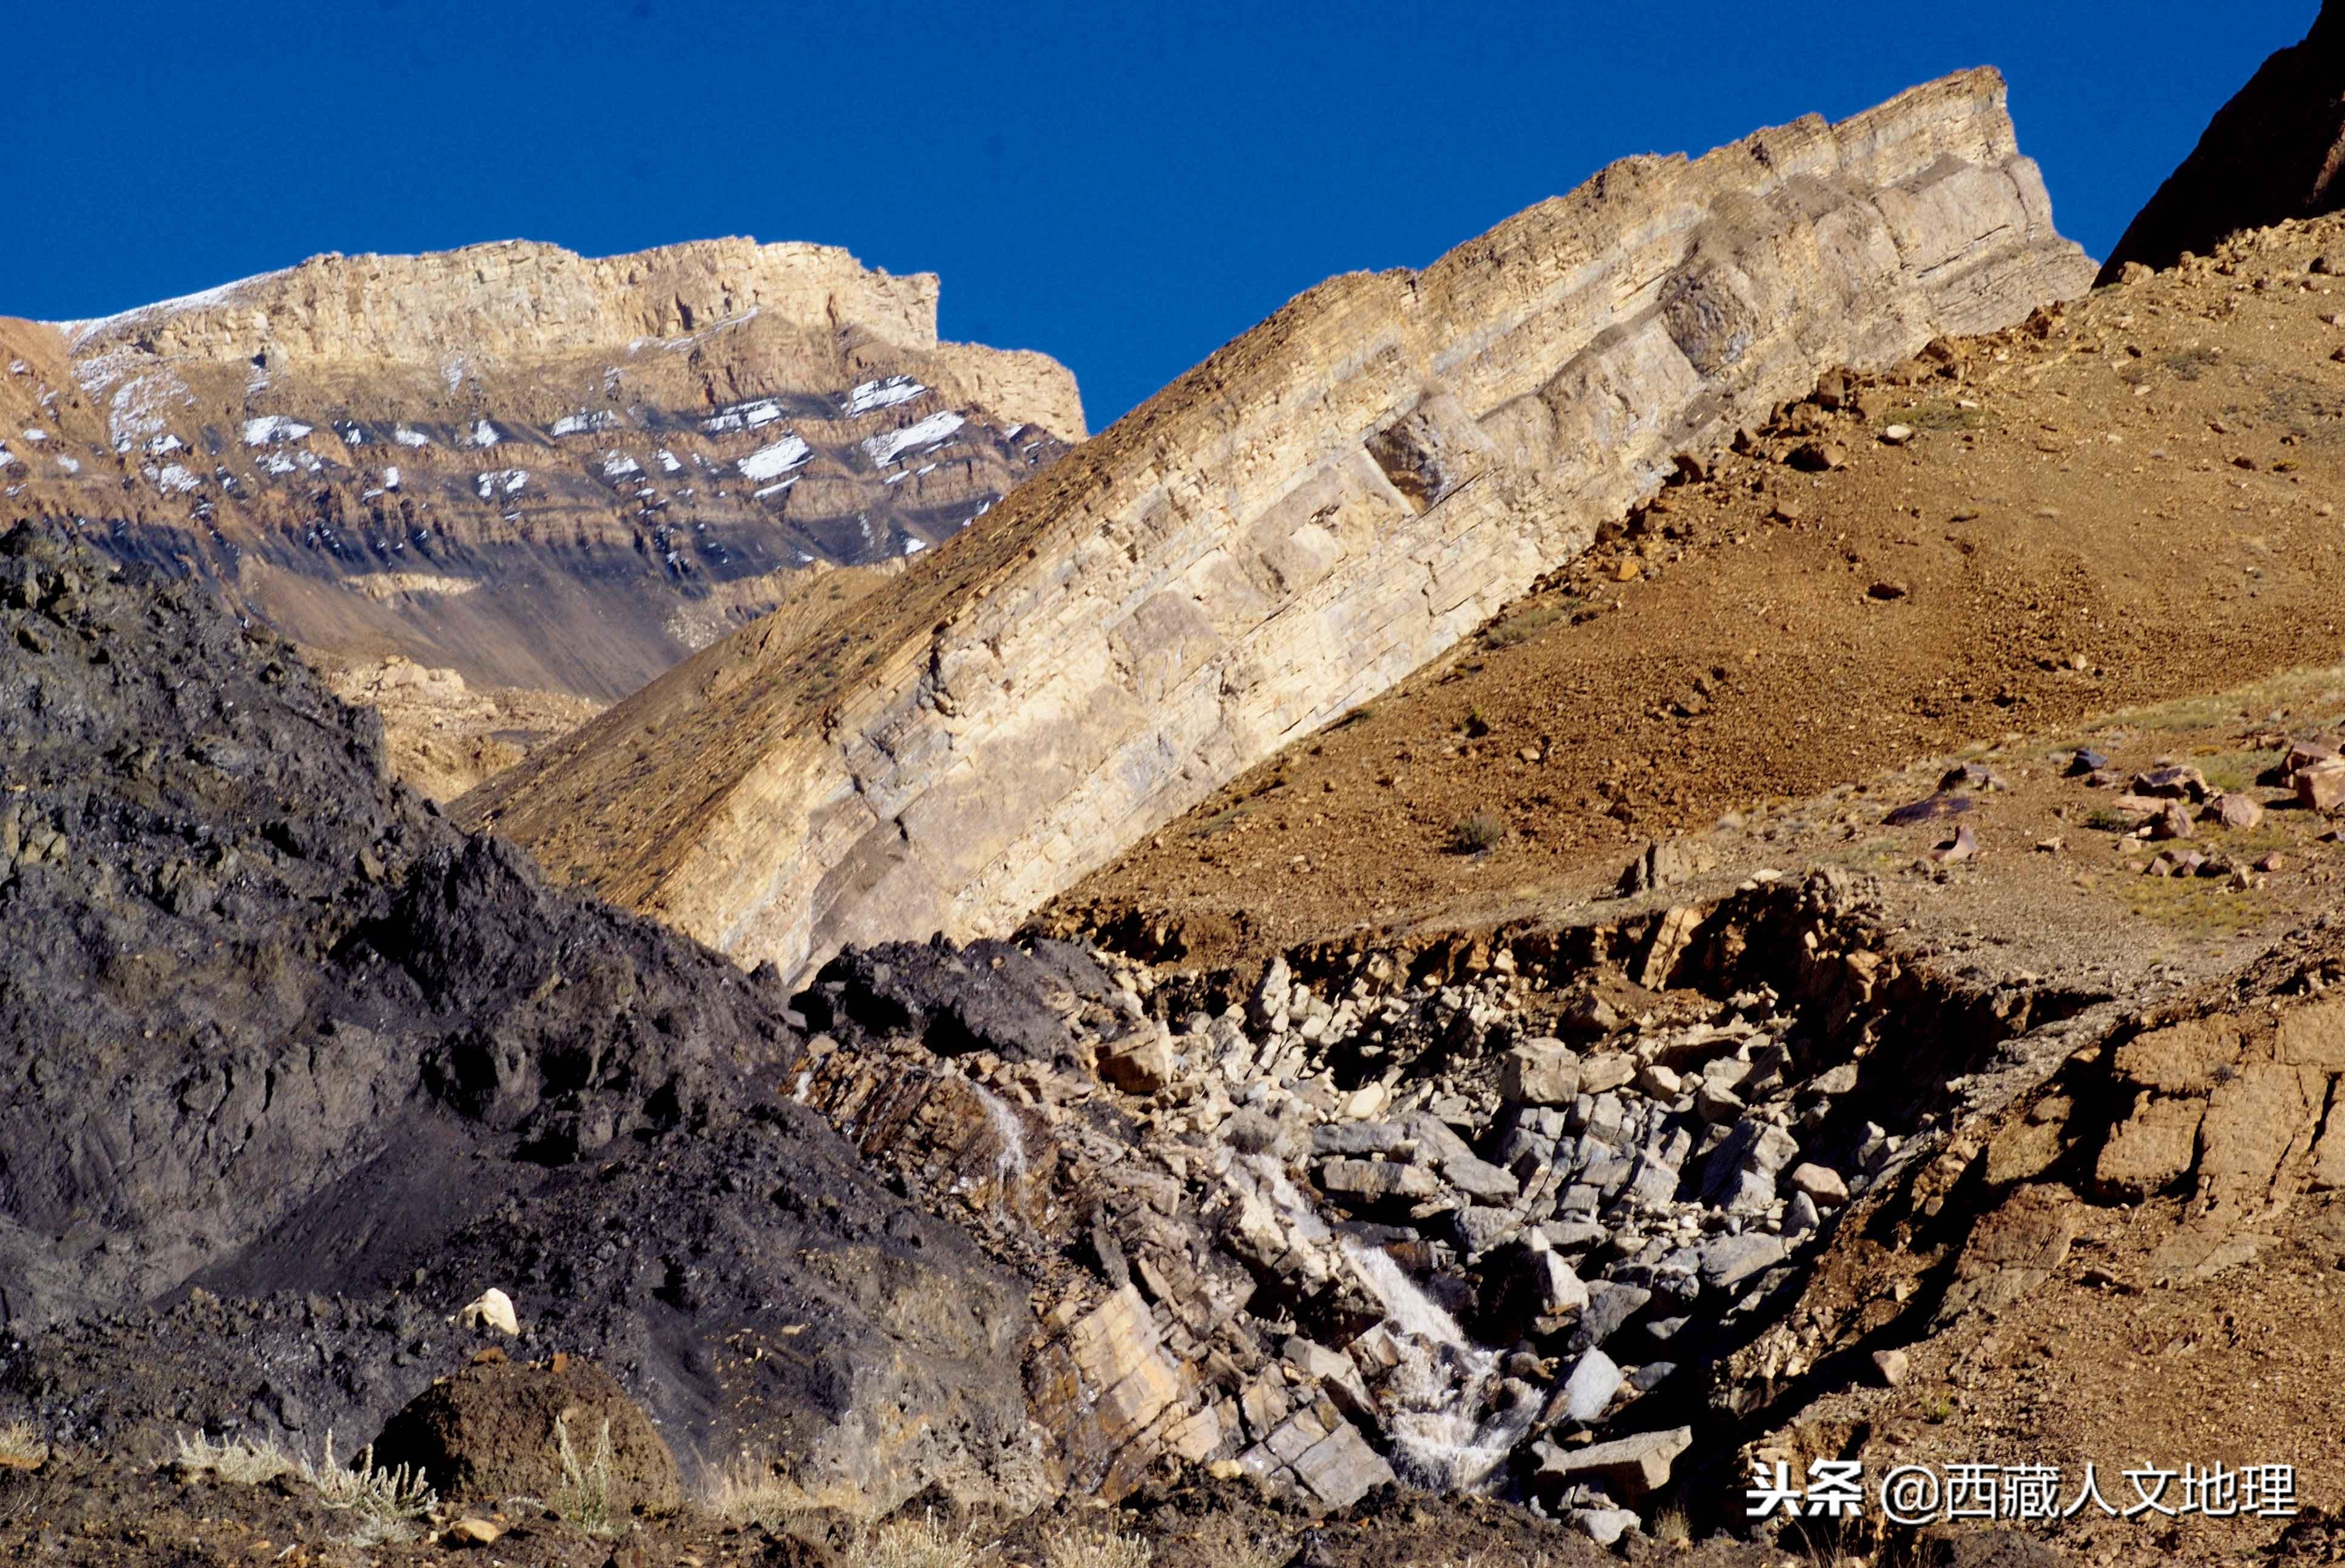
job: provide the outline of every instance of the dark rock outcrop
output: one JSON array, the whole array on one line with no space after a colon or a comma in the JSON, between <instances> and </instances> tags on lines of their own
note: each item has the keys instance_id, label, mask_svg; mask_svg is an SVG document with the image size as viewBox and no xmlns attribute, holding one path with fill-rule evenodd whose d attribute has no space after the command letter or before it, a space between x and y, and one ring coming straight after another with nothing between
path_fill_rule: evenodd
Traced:
<instances>
[{"instance_id":1,"label":"dark rock outcrop","mask_svg":"<svg viewBox=\"0 0 2345 1568\"><path fill-rule=\"evenodd\" d=\"M2232 233L2335 211L2345 206L2345 187L2336 179L2345 155L2345 7L2326 3L2304 40L2271 55L2243 88L2216 114L2192 152L2135 217L2105 263L2097 283L2117 282L2128 262L2161 268L2174 264L2185 249L2205 255Z\"/></svg>"},{"instance_id":2,"label":"dark rock outcrop","mask_svg":"<svg viewBox=\"0 0 2345 1568\"><path fill-rule=\"evenodd\" d=\"M1016 1360L1033 1325L1023 1288L959 1231L887 1192L819 1117L774 1093L800 1045L781 994L682 937L546 883L520 850L461 833L382 773L376 717L338 703L273 633L239 624L198 586L123 566L26 525L0 539L0 1391L57 1434L113 1444L158 1428L364 1434L473 1348L502 1340L456 1323L457 1308L493 1285L519 1302L522 1354L589 1354L621 1379L692 1471L756 1449L888 1505L932 1482L960 1492L1020 1490L1031 1445Z\"/></svg>"}]
</instances>

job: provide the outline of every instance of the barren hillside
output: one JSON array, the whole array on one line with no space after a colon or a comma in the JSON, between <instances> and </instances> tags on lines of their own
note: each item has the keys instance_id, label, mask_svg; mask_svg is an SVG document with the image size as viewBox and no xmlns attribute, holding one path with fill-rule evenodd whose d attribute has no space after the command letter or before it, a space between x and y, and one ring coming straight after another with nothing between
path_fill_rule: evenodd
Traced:
<instances>
[{"instance_id":1,"label":"barren hillside","mask_svg":"<svg viewBox=\"0 0 2345 1568\"><path fill-rule=\"evenodd\" d=\"M1398 689L1238 779L1066 895L1060 905L1190 927L1202 952L1243 935L1255 950L1379 925L1450 922L1570 903L1607 887L1642 842L1768 816L1823 790L2011 733L2052 733L2132 705L2241 685L2292 666L2334 664L2344 647L2333 590L2345 539L2336 499L2344 492L2345 227L2328 220L2253 238L2215 258L2109 290L1997 335L1941 343L1880 377L1829 378L1823 401L1802 400L1600 534L1598 546Z\"/></svg>"}]
</instances>

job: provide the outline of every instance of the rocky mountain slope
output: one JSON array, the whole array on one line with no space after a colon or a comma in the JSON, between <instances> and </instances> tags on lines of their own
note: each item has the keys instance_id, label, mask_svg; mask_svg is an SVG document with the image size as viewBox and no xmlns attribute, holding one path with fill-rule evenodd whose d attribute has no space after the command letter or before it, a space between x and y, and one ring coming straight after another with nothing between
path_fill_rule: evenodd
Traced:
<instances>
[{"instance_id":1,"label":"rocky mountain slope","mask_svg":"<svg viewBox=\"0 0 2345 1568\"><path fill-rule=\"evenodd\" d=\"M401 656L481 684L612 700L777 602L798 566L901 559L948 540L1086 432L1072 377L1046 357L937 340L937 278L869 271L833 248L726 238L595 260L520 241L417 257L335 256L98 320L51 324L0 319L0 483L12 512L67 521L114 556L201 575L294 640L341 657Z\"/></svg>"},{"instance_id":2,"label":"rocky mountain slope","mask_svg":"<svg viewBox=\"0 0 2345 1568\"><path fill-rule=\"evenodd\" d=\"M786 1010L770 966L747 976L682 937L544 883L513 846L461 834L383 772L375 714L337 703L273 632L239 623L196 585L103 558L30 523L0 537L0 915L14 936L0 1022L0 1543L67 1562L137 1562L242 1517L315 1537L326 1561L463 1522L424 1507L368 1525L314 1478L344 1463L416 1457L445 1495L514 1523L523 1479L553 1528L513 1533L530 1562L594 1519L555 1495L561 1411L604 1412L652 1528L686 1501L722 1501L775 1562L823 1562L816 1544L913 1499L1018 1519L1055 1499L1124 1498L1188 1466L1262 1477L1292 1508L1351 1509L1395 1477L1386 1447L1424 1481L1457 1485L1442 1432L1504 1396L1477 1477L1563 1421L1584 1428L1610 1393L1546 1411L1525 1373L1470 1347L1436 1305L1375 1248L1392 1239L1290 1183L1295 1140L1337 1136L1390 1156L1403 1128L1291 1049L1289 1007L1314 1037L1316 1004L1274 981L1203 1025L1209 996L1061 944L906 945L846 953ZM1460 1016L1454 998L1416 993L1382 1006L1376 1028L1415 1057ZM1416 1116L1406 1126L1451 1182L1484 1192L1510 1178ZM1258 1076L1231 1055L1191 1118L1168 1119L1155 1091L1206 1067L1208 1047L1264 1059L1248 1107L1231 1097ZM1631 1524L1600 1497L1639 1494L1593 1469L1563 1487L1588 1535ZM313 1467L251 1502L232 1489L292 1451ZM1562 1523L1521 1519L1499 1531L1574 1560ZM223 1494L200 1521L185 1516L196 1487Z\"/></svg>"},{"instance_id":3,"label":"rocky mountain slope","mask_svg":"<svg viewBox=\"0 0 2345 1568\"><path fill-rule=\"evenodd\" d=\"M2194 149L2131 222L2104 265L2100 282L2118 281L2128 264L2161 268L2173 266L2185 251L2206 255L2234 233L2332 212L2345 206L2345 189L2336 184L2340 163L2345 163L2345 9L2326 1L2304 40L2275 52L2212 120Z\"/></svg>"},{"instance_id":4,"label":"rocky mountain slope","mask_svg":"<svg viewBox=\"0 0 2345 1568\"><path fill-rule=\"evenodd\" d=\"M330 1428L357 1443L474 1346L594 1355L624 1379L696 1476L747 1447L801 1455L807 1482L898 1501L927 1484L986 1495L1045 1495L1048 1455L1030 1427L1017 1356L1035 1326L1024 1288L959 1230L890 1194L819 1118L775 1092L801 1042L777 986L659 927L546 885L513 846L461 834L384 773L375 715L338 703L273 632L240 625L198 585L61 544L30 523L0 538L0 920L11 934L0 1006L0 1399L58 1443L153 1455L173 1431L277 1436L313 1453ZM516 1339L457 1321L458 1310L493 1285L519 1303Z\"/></svg>"},{"instance_id":5,"label":"rocky mountain slope","mask_svg":"<svg viewBox=\"0 0 2345 1568\"><path fill-rule=\"evenodd\" d=\"M1366 927L1468 924L1568 907L1609 892L1624 863L1650 840L1748 823L1794 843L1908 858L1912 845L1874 840L1872 791L1817 813L1814 797L1967 745L2107 722L2130 709L2247 685L2295 665L2325 666L2340 650L2333 592L2345 491L2345 370L2333 317L2344 310L2345 227L2333 219L2247 235L2199 259L1977 339L1952 339L1874 378L1834 376L1729 453L1605 527L1593 549L1376 704L1248 772L1069 891L1059 907L1101 927L1128 919L1226 959ZM2120 889L2086 893L2056 875L2039 917L2074 940L2121 956L2166 944L2155 923L2134 924Z\"/></svg>"},{"instance_id":6,"label":"rocky mountain slope","mask_svg":"<svg viewBox=\"0 0 2345 1568\"><path fill-rule=\"evenodd\" d=\"M976 531L834 627L801 639L752 627L464 803L466 817L527 842L549 865L742 957L797 968L858 937L996 930L1256 761L1387 688L1586 545L1598 525L1837 364L1892 364L1942 333L1988 330L2085 288L2091 266L2055 232L2036 170L2016 149L1999 77L1975 71L1925 86L1834 127L1812 117L1692 160L1633 158L1456 250L1422 272L1340 278L1302 297L1009 501Z\"/></svg>"}]
</instances>

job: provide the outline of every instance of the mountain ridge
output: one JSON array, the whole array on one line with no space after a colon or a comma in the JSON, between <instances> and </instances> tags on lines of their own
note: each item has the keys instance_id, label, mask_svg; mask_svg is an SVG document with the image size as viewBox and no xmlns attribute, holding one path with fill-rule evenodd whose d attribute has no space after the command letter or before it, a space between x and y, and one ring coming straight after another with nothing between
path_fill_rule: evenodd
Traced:
<instances>
[{"instance_id":1,"label":"mountain ridge","mask_svg":"<svg viewBox=\"0 0 2345 1568\"><path fill-rule=\"evenodd\" d=\"M799 967L845 941L1003 929L1080 872L1294 735L1335 718L1456 642L1673 469L1677 454L1717 447L1834 362L1887 364L1939 333L1985 330L2086 287L2091 264L2052 229L2039 175L2017 149L1998 75L1976 70L1928 85L1833 127L1813 116L1694 159L1636 157L1461 245L1420 273L1347 274L1310 289L1024 488L986 527L877 594L814 642L744 632L463 803L467 815L526 841L544 861L744 958Z\"/></svg>"},{"instance_id":2,"label":"mountain ridge","mask_svg":"<svg viewBox=\"0 0 2345 1568\"><path fill-rule=\"evenodd\" d=\"M19 510L76 527L115 556L201 577L303 643L340 656L403 656L483 684L615 699L733 624L778 604L797 567L895 560L948 539L1085 431L1073 377L1044 355L939 340L937 278L868 270L838 248L727 238L594 259L537 242L505 241L413 257L332 255L109 316L56 324L0 319L0 482Z\"/></svg>"}]
</instances>

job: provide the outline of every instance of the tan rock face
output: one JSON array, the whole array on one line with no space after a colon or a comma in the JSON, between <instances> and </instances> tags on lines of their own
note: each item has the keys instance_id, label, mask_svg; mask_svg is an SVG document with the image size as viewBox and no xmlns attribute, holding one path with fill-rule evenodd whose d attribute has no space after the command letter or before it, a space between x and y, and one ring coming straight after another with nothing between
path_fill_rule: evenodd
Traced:
<instances>
[{"instance_id":1,"label":"tan rock face","mask_svg":"<svg viewBox=\"0 0 2345 1568\"><path fill-rule=\"evenodd\" d=\"M117 554L200 573L306 644L354 657L394 652L485 684L613 699L783 601L804 565L897 561L946 541L1085 432L1072 377L1044 356L937 341L935 276L889 277L832 248L725 238L597 260L522 241L417 257L335 256L97 321L0 324L0 476L19 508L107 525L87 531Z\"/></svg>"},{"instance_id":2,"label":"tan rock face","mask_svg":"<svg viewBox=\"0 0 2345 1568\"><path fill-rule=\"evenodd\" d=\"M1692 160L1637 157L1464 245L1424 271L1342 277L1305 294L1003 503L980 528L820 633L768 638L755 628L709 650L576 738L468 798L466 812L530 843L543 860L738 956L797 970L850 939L995 931L1251 764L1360 703L1452 644L1670 472L1677 453L1713 450L1832 366L1890 363L1939 334L1987 330L2086 287L2091 264L2056 233L2035 167L2017 152L1998 76L1976 71L1925 86L1835 127L1812 117Z\"/></svg>"}]
</instances>

